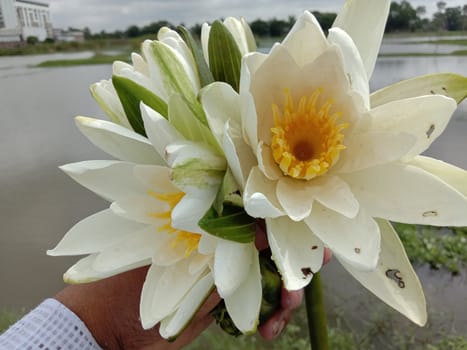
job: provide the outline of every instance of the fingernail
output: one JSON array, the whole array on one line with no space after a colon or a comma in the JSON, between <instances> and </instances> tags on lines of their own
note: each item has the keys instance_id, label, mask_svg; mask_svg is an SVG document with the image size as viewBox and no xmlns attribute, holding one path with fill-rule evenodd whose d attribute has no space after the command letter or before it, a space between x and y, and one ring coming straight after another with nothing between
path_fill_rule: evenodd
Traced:
<instances>
[{"instance_id":1,"label":"fingernail","mask_svg":"<svg viewBox=\"0 0 467 350\"><path fill-rule=\"evenodd\" d=\"M274 337L281 333L285 326L285 320L283 319L281 319L273 325L272 330Z\"/></svg>"}]
</instances>

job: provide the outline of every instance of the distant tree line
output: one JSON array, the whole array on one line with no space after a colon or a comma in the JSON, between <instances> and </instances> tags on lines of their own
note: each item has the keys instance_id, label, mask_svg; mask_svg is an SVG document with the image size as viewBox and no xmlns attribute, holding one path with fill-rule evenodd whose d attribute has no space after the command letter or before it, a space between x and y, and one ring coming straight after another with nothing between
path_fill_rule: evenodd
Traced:
<instances>
[{"instance_id":1,"label":"distant tree line","mask_svg":"<svg viewBox=\"0 0 467 350\"><path fill-rule=\"evenodd\" d=\"M395 1L391 2L390 12L386 27L386 32L443 31L454 31L467 30L467 3L463 6L451 7L447 7L447 3L442 1L437 2L437 12L435 12L431 19L423 17L426 15L426 6L413 7L409 1L403 0L399 2ZM125 30L119 30L112 32L101 31L100 33L93 33L87 28L84 29L85 39L108 39L135 38L143 36L153 36L161 27L166 26L174 29L177 27L166 20L161 20L142 27L135 25L131 25ZM296 17L290 16L286 20L274 18L267 20L257 19L249 23L254 34L259 37L282 37L287 33L296 21ZM312 11L325 31L331 27L336 17L336 13ZM201 24L196 24L189 28L193 34L200 36L201 31Z\"/></svg>"}]
</instances>

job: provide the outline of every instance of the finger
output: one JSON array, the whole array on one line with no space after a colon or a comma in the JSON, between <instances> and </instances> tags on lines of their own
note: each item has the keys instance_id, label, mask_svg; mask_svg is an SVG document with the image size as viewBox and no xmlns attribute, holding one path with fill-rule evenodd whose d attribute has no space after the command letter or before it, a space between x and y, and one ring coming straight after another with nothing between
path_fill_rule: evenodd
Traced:
<instances>
[{"instance_id":1,"label":"finger","mask_svg":"<svg viewBox=\"0 0 467 350\"><path fill-rule=\"evenodd\" d=\"M284 288L282 288L281 293L281 305L284 310L293 310L297 308L301 305L303 298L303 289L302 289L295 291L289 291Z\"/></svg>"},{"instance_id":2,"label":"finger","mask_svg":"<svg viewBox=\"0 0 467 350\"><path fill-rule=\"evenodd\" d=\"M282 309L278 311L269 319L262 325L258 329L259 334L266 340L272 340L278 336L282 331L285 327L289 321L291 316L291 310L284 310Z\"/></svg>"},{"instance_id":3,"label":"finger","mask_svg":"<svg viewBox=\"0 0 467 350\"><path fill-rule=\"evenodd\" d=\"M324 249L323 264L323 265L326 264L331 260L332 256L332 251L330 249L326 248Z\"/></svg>"}]
</instances>

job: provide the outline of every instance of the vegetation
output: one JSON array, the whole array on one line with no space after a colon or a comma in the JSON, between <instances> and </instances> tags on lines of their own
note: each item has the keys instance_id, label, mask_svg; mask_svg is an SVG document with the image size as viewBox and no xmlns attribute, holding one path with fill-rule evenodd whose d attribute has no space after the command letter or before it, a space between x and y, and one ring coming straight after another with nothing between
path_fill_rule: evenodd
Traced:
<instances>
[{"instance_id":1,"label":"vegetation","mask_svg":"<svg viewBox=\"0 0 467 350\"><path fill-rule=\"evenodd\" d=\"M130 61L130 56L126 54L116 55L109 55L97 54L92 57L81 59L76 59L54 60L50 60L42 62L35 67L64 67L80 65L86 65L107 64L112 64L115 60L122 61Z\"/></svg>"},{"instance_id":2,"label":"vegetation","mask_svg":"<svg viewBox=\"0 0 467 350\"><path fill-rule=\"evenodd\" d=\"M428 263L432 268L437 269L446 268L454 274L459 273L460 269L467 266L467 228L441 228L403 224L395 224L395 227L404 245L408 255L412 262L417 263Z\"/></svg>"}]
</instances>

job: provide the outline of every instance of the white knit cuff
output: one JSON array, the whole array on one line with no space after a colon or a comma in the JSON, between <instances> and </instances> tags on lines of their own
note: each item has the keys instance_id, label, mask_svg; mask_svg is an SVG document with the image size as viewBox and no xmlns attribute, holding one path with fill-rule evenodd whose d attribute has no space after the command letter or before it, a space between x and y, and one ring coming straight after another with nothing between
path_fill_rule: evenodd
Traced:
<instances>
[{"instance_id":1,"label":"white knit cuff","mask_svg":"<svg viewBox=\"0 0 467 350\"><path fill-rule=\"evenodd\" d=\"M4 333L0 337L0 350L102 350L99 346L83 322L69 309L55 299L47 299L20 320L13 325Z\"/></svg>"}]
</instances>

